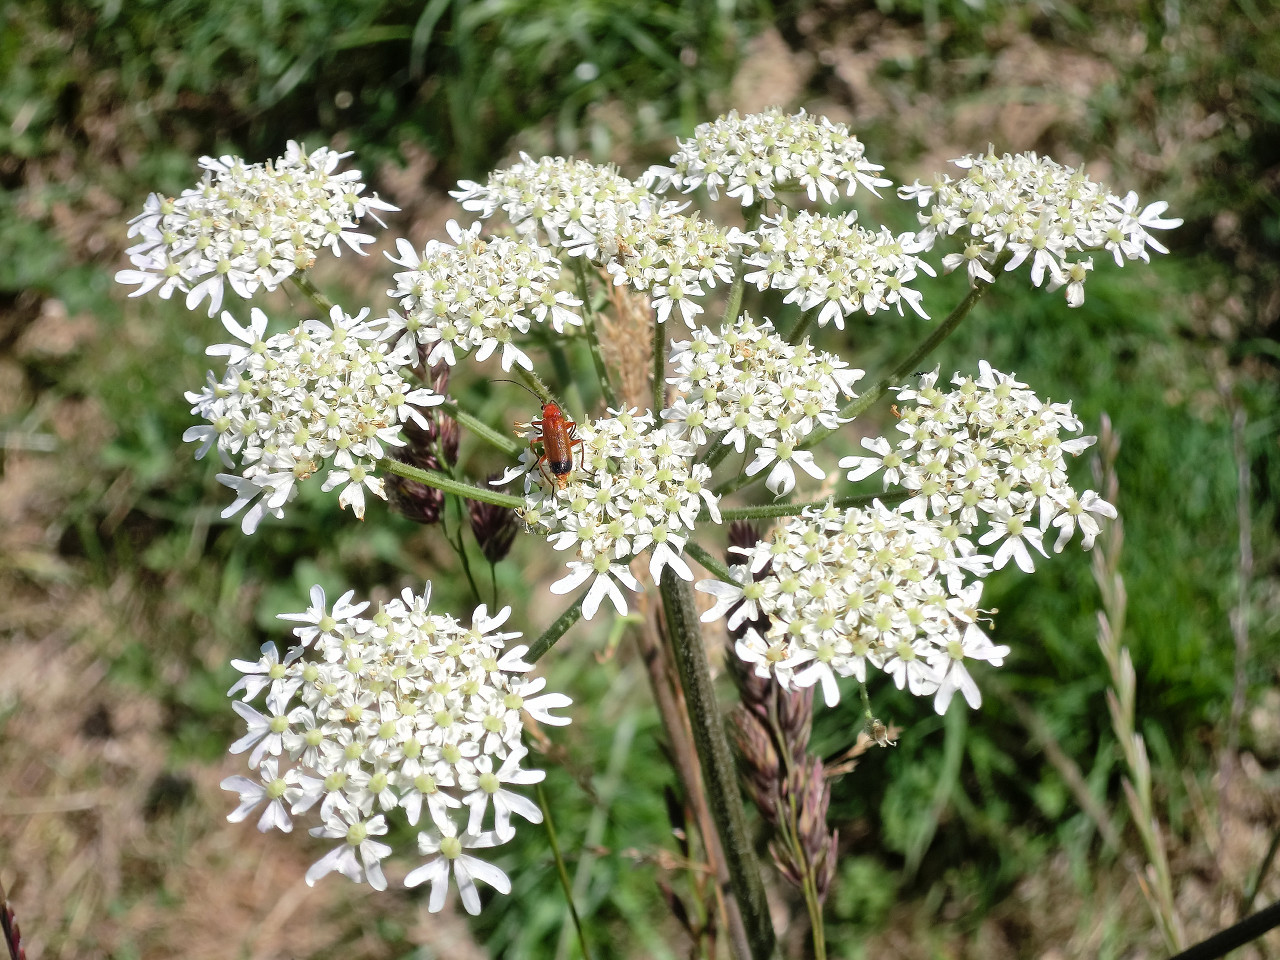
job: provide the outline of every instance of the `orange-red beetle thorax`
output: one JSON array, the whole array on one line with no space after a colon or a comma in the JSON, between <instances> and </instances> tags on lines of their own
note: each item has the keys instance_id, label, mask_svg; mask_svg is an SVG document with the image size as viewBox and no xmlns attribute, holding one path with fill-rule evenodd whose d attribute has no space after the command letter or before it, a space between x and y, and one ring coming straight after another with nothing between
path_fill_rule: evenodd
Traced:
<instances>
[{"instance_id":1,"label":"orange-red beetle thorax","mask_svg":"<svg viewBox=\"0 0 1280 960\"><path fill-rule=\"evenodd\" d=\"M543 448L543 459L558 483L562 488L573 469L573 447L581 444L581 440L576 437L576 424L565 416L556 403L543 404L541 420L534 420L534 426L538 428L540 441Z\"/></svg>"}]
</instances>

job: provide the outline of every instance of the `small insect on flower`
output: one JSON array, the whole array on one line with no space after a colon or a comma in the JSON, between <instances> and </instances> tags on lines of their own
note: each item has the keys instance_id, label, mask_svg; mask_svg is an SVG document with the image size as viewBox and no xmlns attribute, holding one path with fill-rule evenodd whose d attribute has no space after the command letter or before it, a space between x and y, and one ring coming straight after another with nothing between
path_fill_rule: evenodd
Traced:
<instances>
[{"instance_id":1,"label":"small insect on flower","mask_svg":"<svg viewBox=\"0 0 1280 960\"><path fill-rule=\"evenodd\" d=\"M548 479L553 481L558 489L564 489L574 468L573 457L573 447L579 447L579 469L582 469L581 458L583 441L577 434L577 424L566 416L555 402L549 401L542 404L542 418L531 421L531 425L537 430L537 436L529 442L535 453L540 444L542 451L535 465ZM529 387L524 388L537 398ZM500 382L517 382L508 380Z\"/></svg>"}]
</instances>

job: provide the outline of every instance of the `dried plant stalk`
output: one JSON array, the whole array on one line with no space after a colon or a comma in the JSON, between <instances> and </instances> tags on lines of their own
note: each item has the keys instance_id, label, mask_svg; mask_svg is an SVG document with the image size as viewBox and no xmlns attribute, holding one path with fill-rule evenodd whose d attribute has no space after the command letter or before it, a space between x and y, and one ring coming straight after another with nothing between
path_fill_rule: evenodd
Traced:
<instances>
[{"instance_id":1,"label":"dried plant stalk","mask_svg":"<svg viewBox=\"0 0 1280 960\"><path fill-rule=\"evenodd\" d=\"M1111 675L1111 686L1106 695L1112 727L1122 750L1130 775L1122 782L1130 812L1141 838L1148 862L1144 872L1138 875L1139 884L1168 949L1175 953L1182 950L1186 939L1174 903L1171 876L1164 840L1154 810L1150 765L1143 737L1135 730L1136 676L1129 651L1121 644L1128 598L1118 565L1123 541L1123 524L1118 517L1107 524L1097 538L1092 559L1093 574L1102 594L1103 608L1098 614L1098 643ZM1108 417L1103 413L1099 441L1099 459L1095 461L1096 479L1108 503L1118 503L1118 481L1114 466L1120 445Z\"/></svg>"},{"instance_id":2,"label":"dried plant stalk","mask_svg":"<svg viewBox=\"0 0 1280 960\"><path fill-rule=\"evenodd\" d=\"M625 405L642 409L650 405L649 376L651 365L652 343L650 333L654 326L653 311L647 296L624 285L615 285L606 273L607 293L613 311L599 315L598 321L602 338L601 346L606 360L618 377L620 395Z\"/></svg>"}]
</instances>

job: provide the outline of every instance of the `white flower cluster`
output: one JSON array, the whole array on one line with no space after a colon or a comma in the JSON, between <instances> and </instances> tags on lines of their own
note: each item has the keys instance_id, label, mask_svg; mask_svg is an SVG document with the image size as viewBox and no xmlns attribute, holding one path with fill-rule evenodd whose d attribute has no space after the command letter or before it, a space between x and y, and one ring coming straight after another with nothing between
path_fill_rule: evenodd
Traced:
<instances>
[{"instance_id":1,"label":"white flower cluster","mask_svg":"<svg viewBox=\"0 0 1280 960\"><path fill-rule=\"evenodd\" d=\"M560 287L560 262L545 248L526 240L500 237L481 238L479 222L465 231L452 219L446 228L455 245L431 239L420 256L404 238L397 241L399 256L388 258L407 269L395 275L396 287L387 293L399 300L404 317L392 312L387 322L390 330L406 332L401 342L427 347L427 366L443 361L452 366L474 351L477 361L484 361L501 345L501 368L509 371L513 363L532 370L532 361L511 339L518 334L527 334L532 323L548 323L560 334L567 325L582 325L582 319L572 310L582 303Z\"/></svg>"},{"instance_id":2,"label":"white flower cluster","mask_svg":"<svg viewBox=\"0 0 1280 960\"><path fill-rule=\"evenodd\" d=\"M232 705L247 725L247 733L230 747L231 754L247 753L257 779L238 776L223 780L222 787L240 794L240 805L227 819L239 823L266 800L257 828L292 830L291 817L317 808L321 825L311 835L341 841L306 872L309 885L333 870L380 890L387 886L380 862L393 852L389 844L373 838L387 835L390 813L418 828L417 849L428 861L405 876L406 887L431 883L430 911L442 909L451 874L468 912L479 912L478 878L503 893L511 891L505 872L465 852L507 842L514 836L513 813L537 824L543 818L537 805L510 787L540 782L545 773L519 766L528 753L522 742L523 710L543 724L564 725L570 720L549 713L572 702L562 694L539 694L546 682L524 676L533 667L521 660L527 646L503 647L520 634L499 632L511 608L490 615L483 604L475 610L469 628L450 615L429 613L430 583L420 597L409 589L368 618L361 617L369 603L351 603L352 591L328 608L323 590L314 586L309 610L280 617L296 623L297 642L281 660L274 644L264 644L259 661L232 661L243 676L228 693L244 695ZM265 692L264 713L249 704Z\"/></svg>"},{"instance_id":3,"label":"white flower cluster","mask_svg":"<svg viewBox=\"0 0 1280 960\"><path fill-rule=\"evenodd\" d=\"M572 255L584 255L606 266L615 283L649 291L658 322L663 324L674 311L691 329L704 308L692 298L704 296L709 288L732 282L735 265L743 246L751 242L749 236L735 227L726 228L703 218L686 216L671 209L646 203L636 210L620 210L568 228L571 239L565 251Z\"/></svg>"},{"instance_id":4,"label":"white flower cluster","mask_svg":"<svg viewBox=\"0 0 1280 960\"><path fill-rule=\"evenodd\" d=\"M757 323L746 313L718 334L701 327L690 341L673 343L670 358L675 375L668 379L680 396L661 416L677 434L700 446L716 435L742 453L751 443L755 456L745 471L751 477L773 465L765 484L774 494L785 495L795 486L795 466L817 479L826 477L811 453L797 447L817 426L837 429L842 398L854 398L853 386L864 374L834 355L814 350L807 340L793 346L776 334L769 319Z\"/></svg>"},{"instance_id":5,"label":"white flower cluster","mask_svg":"<svg viewBox=\"0 0 1280 960\"><path fill-rule=\"evenodd\" d=\"M627 604L618 584L638 593L642 587L627 565L634 556L650 550L649 574L657 583L665 566L689 582L694 577L681 553L703 509L719 524L718 499L709 488L711 473L705 465L692 463L697 445L655 425L652 414L610 410L610 416L589 425L577 425L582 447L575 456L579 461L565 488L534 486L533 477L537 474L536 457L528 450L522 457L522 465L507 472L497 483L505 483L524 473L527 503L521 515L528 527L545 532L549 541L557 550L575 549L568 574L550 587L554 594L565 594L592 578L582 609L584 618L590 620L607 596L621 616L627 613Z\"/></svg>"},{"instance_id":6,"label":"white flower cluster","mask_svg":"<svg viewBox=\"0 0 1280 960\"><path fill-rule=\"evenodd\" d=\"M398 431L409 418L425 429L428 424L418 409L437 405L444 399L426 388L413 388L401 375L412 359L407 345L388 347L388 332L364 321L367 309L353 319L334 306L329 323L308 319L292 330L266 338L267 316L253 307L249 327L240 327L229 312L223 312L223 323L238 342L208 347L207 354L227 357L227 371L219 381L211 372L203 391L186 393L194 414L208 422L185 431L183 441L201 443L196 455L199 460L215 445L224 464L232 467L239 460L240 474L218 474L218 480L233 489L237 498L221 515L228 518L252 503L241 524L246 533L252 533L265 515L283 516L283 506L297 495L296 484L331 462L324 485L326 491L346 483L338 501L363 519L365 489L385 499L382 479L374 473L376 462L385 456L384 445L404 445Z\"/></svg>"},{"instance_id":7,"label":"white flower cluster","mask_svg":"<svg viewBox=\"0 0 1280 960\"><path fill-rule=\"evenodd\" d=\"M933 269L916 255L929 246L911 233L895 235L885 226L875 233L856 224L856 211L840 216L820 216L803 210L792 217L785 210L775 218L766 217L753 235L757 249L744 258L744 264L758 268L744 279L761 289L787 290L785 302L798 304L803 311L818 310L816 321L820 327L832 322L842 330L845 318L860 309L870 315L895 306L901 316L904 303L923 318L928 316L921 305L922 294L908 286L919 270L933 277Z\"/></svg>"},{"instance_id":8,"label":"white flower cluster","mask_svg":"<svg viewBox=\"0 0 1280 960\"><path fill-rule=\"evenodd\" d=\"M563 246L569 227L582 224L591 232L597 219L638 211L645 204L657 206L660 202L643 186L623 177L613 168L598 166L582 160L552 157L535 160L522 152L520 163L492 173L484 185L471 181L460 181L459 189L450 193L466 209L486 220L500 210L519 233L532 239L540 227L552 246Z\"/></svg>"},{"instance_id":9,"label":"white flower cluster","mask_svg":"<svg viewBox=\"0 0 1280 960\"><path fill-rule=\"evenodd\" d=\"M859 184L874 193L892 182L875 174L884 168L865 159L864 145L851 134L846 125L804 113L785 115L776 107L764 112L740 118L735 110L715 121L697 126L690 141L677 141L678 151L671 157L671 167L653 166L641 181L662 193L671 186L686 193L703 186L712 199L717 199L720 188L746 206L774 197L778 190L803 188L811 202L834 203L843 187L846 196L853 196Z\"/></svg>"},{"instance_id":10,"label":"white flower cluster","mask_svg":"<svg viewBox=\"0 0 1280 960\"><path fill-rule=\"evenodd\" d=\"M855 482L883 469L886 486L901 486L915 493L901 508L919 519L931 517L968 534L984 519L989 526L978 542L986 546L1003 540L993 560L997 570L1013 559L1024 572L1033 572L1034 564L1028 546L1047 557L1042 540L1051 525L1059 529L1053 550L1060 552L1080 528L1083 548L1090 549L1100 529L1097 517L1116 517L1116 509L1091 490L1078 497L1068 480L1064 454L1078 455L1097 440L1091 436L1062 440L1061 433L1079 434L1083 428L1068 404L1042 402L1023 384L981 361L978 379L953 376L954 391L944 392L936 388L937 371L923 376L917 389L899 388L898 399L903 405L897 429L906 436L894 447L884 438L864 439L861 445L875 456L842 458L840 467L851 468L847 478Z\"/></svg>"},{"instance_id":11,"label":"white flower cluster","mask_svg":"<svg viewBox=\"0 0 1280 960\"><path fill-rule=\"evenodd\" d=\"M399 209L373 195L364 197L360 171L335 172L340 161L350 155L323 148L310 152L291 140L284 156L264 164L247 164L238 157L201 158L200 165L206 172L200 184L173 199L151 194L141 214L130 221L129 236L141 238L127 252L136 269L118 271L116 281L138 287L130 296L140 296L154 289L166 300L175 292L185 292L188 310L209 299L208 316L213 317L221 306L225 286L246 300L260 289L274 290L281 281L312 266L316 251L326 247L340 256L340 241L357 252L374 238L357 231L358 222L368 213L381 224L376 212Z\"/></svg>"},{"instance_id":12,"label":"white flower cluster","mask_svg":"<svg viewBox=\"0 0 1280 960\"><path fill-rule=\"evenodd\" d=\"M701 617L706 622L727 615L731 631L745 626L735 652L762 677L773 677L785 688L821 685L828 707L839 701L838 676L866 681L868 664L891 676L898 687L920 696L933 696L936 712L944 713L956 690L975 708L982 702L965 662L978 659L999 666L1010 648L993 644L979 627L982 581L962 585L966 575L982 576L989 560L972 552L972 547L936 522L916 520L876 502L871 509L810 508L776 528L771 539L750 548L731 548L745 555L745 564L730 568L736 582L700 581L695 588L716 598L714 606Z\"/></svg>"},{"instance_id":13,"label":"white flower cluster","mask_svg":"<svg viewBox=\"0 0 1280 960\"><path fill-rule=\"evenodd\" d=\"M899 188L899 195L930 209L919 214L922 237L931 243L935 237L959 234L968 239L964 252L945 256L942 263L947 272L965 265L971 281L994 280L988 268L1004 250L1013 255L1006 268L1011 271L1030 259L1032 282L1039 287L1047 280L1050 291L1065 286L1068 305L1079 306L1084 300L1084 281L1093 267L1093 258L1078 255L1089 250L1106 250L1120 267L1127 260L1149 261L1148 247L1162 254L1169 251L1147 231L1181 226L1182 219L1162 219L1168 203L1160 201L1139 209L1136 192L1120 199L1079 171L1032 153L996 156L993 149L982 156L967 156L952 162L968 173L959 180L941 174L930 184L915 183Z\"/></svg>"}]
</instances>

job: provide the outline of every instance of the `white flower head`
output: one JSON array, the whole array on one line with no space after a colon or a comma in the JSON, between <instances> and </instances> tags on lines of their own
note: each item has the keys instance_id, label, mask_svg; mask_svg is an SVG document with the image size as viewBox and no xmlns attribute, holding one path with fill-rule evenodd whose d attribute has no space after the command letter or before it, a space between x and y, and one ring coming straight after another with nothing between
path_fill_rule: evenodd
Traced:
<instances>
[{"instance_id":1,"label":"white flower head","mask_svg":"<svg viewBox=\"0 0 1280 960\"><path fill-rule=\"evenodd\" d=\"M940 525L877 504L868 509L810 508L775 529L771 538L748 548L734 548L744 556L744 564L730 568L737 586L704 580L696 588L718 598L703 620L727 617L729 629L737 633L736 653L761 676L772 677L785 687L821 686L828 706L839 701L838 677L866 679L869 667L880 670L914 695L933 696L944 682L960 683L959 674L950 681L941 664L956 657L949 644L962 637L975 616L981 585L960 586L955 558Z\"/></svg>"},{"instance_id":2,"label":"white flower head","mask_svg":"<svg viewBox=\"0 0 1280 960\"><path fill-rule=\"evenodd\" d=\"M870 315L893 308L901 315L905 305L924 318L921 294L909 286L919 273L934 275L933 269L916 254L928 247L912 233L896 235L884 227L875 233L856 224L856 212L838 216L819 216L804 210L792 216L785 210L776 217L765 217L762 226L752 235L757 247L743 259L745 265L756 268L744 278L762 290L773 289L787 292L783 302L798 304L802 311L817 310L816 322L820 327L830 323L843 330L845 319L857 311Z\"/></svg>"},{"instance_id":3,"label":"white flower head","mask_svg":"<svg viewBox=\"0 0 1280 960\"><path fill-rule=\"evenodd\" d=\"M359 253L374 238L358 231L359 221L368 215L381 224L376 213L398 209L374 195L365 196L360 171L335 172L345 154L323 148L310 152L291 140L285 155L267 163L248 164L237 157L201 158L204 180L175 199L151 194L142 213L130 221L129 235L139 240L127 252L135 269L118 271L116 281L138 286L131 296L139 296L156 288L166 300L175 292L186 293L186 307L194 309L207 299L210 318L218 312L226 289L247 300L261 290L274 290L284 279L309 268L322 247L340 256L343 245Z\"/></svg>"},{"instance_id":4,"label":"white flower head","mask_svg":"<svg viewBox=\"0 0 1280 960\"><path fill-rule=\"evenodd\" d=\"M540 233L554 247L565 245L568 228L577 224L590 224L601 218L636 209L656 199L646 188L623 177L614 168L569 158L547 157L536 160L522 153L520 163L491 173L485 184L463 180L451 194L464 208L486 219L501 211L519 234L533 240Z\"/></svg>"},{"instance_id":5,"label":"white flower head","mask_svg":"<svg viewBox=\"0 0 1280 960\"><path fill-rule=\"evenodd\" d=\"M703 512L718 518L718 499L709 488L710 473L704 465L693 463L697 447L668 429L656 428L652 414L620 409L590 424L579 424L578 433L583 442L579 462L563 484L534 485L538 474L532 456L525 457L519 470L508 471L512 477L525 474L526 505L522 513L527 524L544 532L554 549L574 552L566 564L568 573L550 587L555 594L567 593L591 581L582 606L584 618L591 619L606 598L621 615L628 609L623 587L636 593L643 588L628 564L634 555L650 552L650 576L657 578L665 568L690 581L693 575L682 555L688 531Z\"/></svg>"},{"instance_id":6,"label":"white flower head","mask_svg":"<svg viewBox=\"0 0 1280 960\"><path fill-rule=\"evenodd\" d=\"M942 262L947 271L966 265L972 282L993 279L988 269L1006 251L1010 256L1006 271L1029 263L1033 284L1054 290L1065 286L1068 305L1077 307L1084 301L1084 282L1094 262L1081 254L1098 249L1110 253L1119 267L1131 260L1149 261L1148 249L1164 254L1168 251L1149 231L1176 228L1183 220L1161 217L1168 204L1160 200L1140 210L1135 192L1119 199L1078 169L1062 166L1049 158L1030 153L996 156L993 148L983 155L963 157L953 162L966 173L959 180L943 174L927 185L919 181L898 190L903 199L916 199L920 206L921 239L930 246L936 237L958 235L967 239L965 253L948 255Z\"/></svg>"},{"instance_id":7,"label":"white flower head","mask_svg":"<svg viewBox=\"0 0 1280 960\"><path fill-rule=\"evenodd\" d=\"M588 256L606 268L618 285L626 284L649 293L658 324L675 314L691 328L704 309L698 301L714 287L731 283L740 250L751 242L749 236L735 227L726 228L700 217L683 215L666 204L645 203L637 209L613 208L606 214L570 224L566 231L571 238L567 253Z\"/></svg>"},{"instance_id":8,"label":"white flower head","mask_svg":"<svg viewBox=\"0 0 1280 960\"><path fill-rule=\"evenodd\" d=\"M410 872L405 879L406 887L415 887L427 882L432 886L427 908L434 913L443 909L448 890L448 880L452 877L458 889L464 907L470 915L477 915L481 908L479 893L474 881L481 880L502 894L511 893L509 877L499 868L463 851L470 849L483 849L501 844L507 840L492 831L475 834L467 832L460 835L451 824L448 828L419 834L419 850L425 856L435 856L432 860Z\"/></svg>"},{"instance_id":9,"label":"white flower head","mask_svg":"<svg viewBox=\"0 0 1280 960\"><path fill-rule=\"evenodd\" d=\"M713 434L742 453L750 447L756 456L745 470L750 477L771 467L765 484L777 495L787 494L795 486L795 467L819 480L826 476L809 452L798 447L819 426L834 430L842 421L839 415L841 405L856 396L852 388L864 372L850 367L839 357L814 349L806 339L793 346L776 333L768 319L756 322L745 312L732 324L715 332L705 327L694 332L692 339L672 345L671 358L674 375L668 379L679 399L662 414L672 432L700 444Z\"/></svg>"},{"instance_id":10,"label":"white flower head","mask_svg":"<svg viewBox=\"0 0 1280 960\"><path fill-rule=\"evenodd\" d=\"M309 884L332 871L385 889L381 862L394 852L386 837L392 823L420 824L424 808L435 837L463 838L464 845L486 846L478 837L504 841L514 834L513 814L538 823L542 814L518 788L542 780L543 772L523 766L528 752L522 741L526 715L556 726L570 721L554 711L571 704L564 695L543 692L545 681L527 676L532 666L522 660L525 646L507 647L520 634L502 630L512 611L476 607L469 622L429 610L430 585L420 594L408 589L367 616L368 606L345 594L329 608L320 587L312 588L308 610L286 615L299 642L281 659L264 649L262 661L243 665L247 679L270 678L265 714L237 699L232 705L249 730L232 748L233 753L249 752L259 780L233 776L222 784L241 798L231 820L244 820L266 800L258 827L290 830L291 818L316 809L322 822L311 834L342 841L306 873ZM482 867L468 875L485 879Z\"/></svg>"},{"instance_id":11,"label":"white flower head","mask_svg":"<svg viewBox=\"0 0 1280 960\"><path fill-rule=\"evenodd\" d=\"M238 343L210 346L208 353L229 358L223 378L210 378L203 391L187 394L193 413L207 422L184 437L202 442L198 458L214 445L228 465L239 465L239 473L219 475L219 480L234 490L237 499L222 515L231 517L250 504L241 526L250 534L265 515L282 516L284 506L297 495L297 483L328 467L324 490L345 484L339 503L363 518L366 491L385 499L382 481L374 466L391 448L402 445L401 426L410 420L425 428L424 409L441 403L444 398L403 379L413 345L389 346L385 329L376 329L365 320L367 310L352 318L334 306L328 323L309 319L288 332L266 337L267 316L254 307L250 326L242 329L228 313L223 321Z\"/></svg>"},{"instance_id":12,"label":"white flower head","mask_svg":"<svg viewBox=\"0 0 1280 960\"><path fill-rule=\"evenodd\" d=\"M977 378L954 375L950 392L936 387L937 372L924 376L917 387L898 388L900 439L892 446L887 439L864 440L862 446L876 456L847 457L840 461L852 482L884 469L885 487L904 487L913 494L901 507L921 520L930 516L949 526L953 536L963 538L987 525L978 543L993 547L993 567L999 570L1011 560L1027 573L1034 569L1032 551L1047 555L1041 539L1052 524L1060 530L1054 551L1061 551L1079 526L1085 550L1090 548L1100 528L1095 517L1115 516L1114 508L1091 490L1078 498L1068 478L1066 455L1076 456L1094 444L1096 437L1080 435L1083 426L1068 404L1041 401L1025 384L981 361Z\"/></svg>"},{"instance_id":13,"label":"white flower head","mask_svg":"<svg viewBox=\"0 0 1280 960\"><path fill-rule=\"evenodd\" d=\"M311 836L343 840L341 843L309 868L304 878L310 887L329 872L338 872L357 883L367 881L374 890L386 890L387 884L380 862L393 851L389 845L371 838L387 834L388 829L384 816L380 814L365 820L357 808L346 804L335 804L326 815L323 825L310 830Z\"/></svg>"},{"instance_id":14,"label":"white flower head","mask_svg":"<svg viewBox=\"0 0 1280 960\"><path fill-rule=\"evenodd\" d=\"M698 125L691 140L678 141L678 151L671 157L671 167L652 168L643 181L661 192L669 186L688 193L702 186L714 200L722 189L745 207L773 197L781 190L803 190L811 202L833 203L840 195L853 196L859 185L873 192L891 182L877 175L884 167L866 160L863 144L851 134L845 124L800 112L786 116L777 107L741 118L735 110L713 122Z\"/></svg>"},{"instance_id":15,"label":"white flower head","mask_svg":"<svg viewBox=\"0 0 1280 960\"><path fill-rule=\"evenodd\" d=\"M581 302L560 286L561 264L551 251L529 238L481 237L479 222L464 230L453 220L446 228L453 245L432 239L420 254L405 240L398 241L398 255L389 259L407 269L395 275L396 287L387 293L398 300L404 316L393 312L384 322L389 333L398 333L397 345L412 349L423 346L428 366L442 361L452 365L473 352L479 362L498 351L502 368L509 371L514 364L532 370L532 362L514 340L528 333L534 324L548 323L559 333L568 325L581 326L582 319L575 311Z\"/></svg>"}]
</instances>

